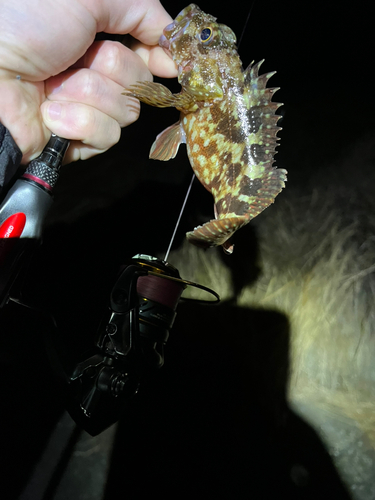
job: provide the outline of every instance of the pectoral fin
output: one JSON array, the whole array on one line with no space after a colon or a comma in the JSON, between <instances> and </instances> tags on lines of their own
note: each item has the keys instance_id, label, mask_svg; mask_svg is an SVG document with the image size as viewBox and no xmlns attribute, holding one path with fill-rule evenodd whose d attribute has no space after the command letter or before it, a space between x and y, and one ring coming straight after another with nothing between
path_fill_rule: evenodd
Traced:
<instances>
[{"instance_id":1,"label":"pectoral fin","mask_svg":"<svg viewBox=\"0 0 375 500\"><path fill-rule=\"evenodd\" d=\"M178 94L172 94L168 88L160 84L154 82L144 81L131 86L122 93L129 97L134 97L147 104L158 107L175 107L180 110L193 111L197 110L197 106L192 95L185 91Z\"/></svg>"},{"instance_id":2,"label":"pectoral fin","mask_svg":"<svg viewBox=\"0 0 375 500\"><path fill-rule=\"evenodd\" d=\"M149 156L151 159L155 159L163 161L166 161L175 157L178 151L179 145L182 143L186 143L185 133L181 125L180 121L166 129L158 135L151 148Z\"/></svg>"}]
</instances>

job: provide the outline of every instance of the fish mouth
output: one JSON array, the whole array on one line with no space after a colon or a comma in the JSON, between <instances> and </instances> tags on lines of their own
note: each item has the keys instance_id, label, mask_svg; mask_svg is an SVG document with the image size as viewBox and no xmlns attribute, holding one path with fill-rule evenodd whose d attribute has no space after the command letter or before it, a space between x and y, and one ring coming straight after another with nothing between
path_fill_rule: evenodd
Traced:
<instances>
[{"instance_id":1,"label":"fish mouth","mask_svg":"<svg viewBox=\"0 0 375 500\"><path fill-rule=\"evenodd\" d=\"M180 12L173 22L168 25L164 28L163 33L159 40L159 44L170 57L172 57L171 46L176 39L183 35L185 31L189 25L191 20L197 13L202 12L199 7L194 4L190 4Z\"/></svg>"},{"instance_id":2,"label":"fish mouth","mask_svg":"<svg viewBox=\"0 0 375 500\"><path fill-rule=\"evenodd\" d=\"M163 33L160 38L159 41L159 46L163 48L163 49L170 58L172 58L172 54L170 50L170 43L169 41Z\"/></svg>"}]
</instances>

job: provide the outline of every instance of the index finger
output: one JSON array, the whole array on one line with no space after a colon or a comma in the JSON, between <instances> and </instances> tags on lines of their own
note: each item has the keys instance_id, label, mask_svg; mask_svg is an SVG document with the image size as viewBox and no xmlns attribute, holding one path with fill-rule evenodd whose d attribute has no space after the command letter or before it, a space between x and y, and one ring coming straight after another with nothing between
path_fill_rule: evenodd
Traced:
<instances>
[{"instance_id":1,"label":"index finger","mask_svg":"<svg viewBox=\"0 0 375 500\"><path fill-rule=\"evenodd\" d=\"M93 14L96 19L97 25L97 32L103 31L109 33L128 33L146 45L156 45L160 37L165 26L171 23L172 19L158 0L97 0L94 2L91 0L83 0L87 7Z\"/></svg>"},{"instance_id":2,"label":"index finger","mask_svg":"<svg viewBox=\"0 0 375 500\"><path fill-rule=\"evenodd\" d=\"M153 46L145 45L140 42L136 41L131 46L132 50L142 59L152 74L164 78L170 78L177 77L178 73L177 68L172 58L167 55L161 47L157 46Z\"/></svg>"},{"instance_id":3,"label":"index finger","mask_svg":"<svg viewBox=\"0 0 375 500\"><path fill-rule=\"evenodd\" d=\"M128 33L140 42L135 44L135 51L143 60L153 74L162 77L177 77L177 70L175 64L171 59L161 48L157 47L159 39L163 31L164 27L171 23L172 19L162 6L158 0L98 0L96 3L96 10L94 14L97 21L97 32L103 31L109 33ZM90 0L83 0L87 2Z\"/></svg>"}]
</instances>

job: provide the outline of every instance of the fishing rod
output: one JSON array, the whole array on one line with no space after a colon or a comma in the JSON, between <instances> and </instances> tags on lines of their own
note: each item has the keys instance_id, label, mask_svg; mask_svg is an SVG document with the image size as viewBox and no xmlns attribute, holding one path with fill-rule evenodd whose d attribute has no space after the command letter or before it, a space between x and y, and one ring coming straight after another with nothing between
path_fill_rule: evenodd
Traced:
<instances>
[{"instance_id":1,"label":"fishing rod","mask_svg":"<svg viewBox=\"0 0 375 500\"><path fill-rule=\"evenodd\" d=\"M24 173L14 184L7 193L0 206L0 309L8 302L17 279L31 257L33 250L41 239L44 220L53 202L53 191L59 177L59 173L65 153L70 141L53 134L40 156L30 162Z\"/></svg>"}]
</instances>

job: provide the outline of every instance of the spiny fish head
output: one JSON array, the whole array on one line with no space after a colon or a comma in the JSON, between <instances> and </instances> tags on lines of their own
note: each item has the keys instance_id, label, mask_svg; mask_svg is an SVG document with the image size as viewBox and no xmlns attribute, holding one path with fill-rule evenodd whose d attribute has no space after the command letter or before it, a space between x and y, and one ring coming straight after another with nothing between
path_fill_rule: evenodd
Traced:
<instances>
[{"instance_id":1,"label":"spiny fish head","mask_svg":"<svg viewBox=\"0 0 375 500\"><path fill-rule=\"evenodd\" d=\"M241 62L237 54L236 41L236 36L230 28L216 22L216 18L203 12L196 4L191 4L181 11L174 21L165 28L159 42L160 46L171 56L178 68L178 79L183 88L196 96L197 100L203 100L219 98L223 98L223 89L234 67L236 72L241 71Z\"/></svg>"}]
</instances>

